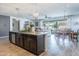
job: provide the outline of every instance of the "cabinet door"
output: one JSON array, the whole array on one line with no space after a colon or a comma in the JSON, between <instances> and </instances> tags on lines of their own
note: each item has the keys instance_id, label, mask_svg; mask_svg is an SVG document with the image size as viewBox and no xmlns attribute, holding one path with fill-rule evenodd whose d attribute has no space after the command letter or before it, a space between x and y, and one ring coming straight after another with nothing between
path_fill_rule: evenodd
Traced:
<instances>
[{"instance_id":1,"label":"cabinet door","mask_svg":"<svg viewBox=\"0 0 79 59\"><path fill-rule=\"evenodd\" d=\"M23 47L23 35L21 33L19 36L19 46L22 47Z\"/></svg>"},{"instance_id":2,"label":"cabinet door","mask_svg":"<svg viewBox=\"0 0 79 59\"><path fill-rule=\"evenodd\" d=\"M29 50L29 40L27 35L25 35L24 38L24 48L28 50Z\"/></svg>"},{"instance_id":3,"label":"cabinet door","mask_svg":"<svg viewBox=\"0 0 79 59\"><path fill-rule=\"evenodd\" d=\"M37 38L37 43L38 41L37 46L37 48L38 54L42 53L45 49L45 35L39 35Z\"/></svg>"},{"instance_id":4,"label":"cabinet door","mask_svg":"<svg viewBox=\"0 0 79 59\"><path fill-rule=\"evenodd\" d=\"M9 39L11 43L15 43L15 33L11 33L10 31L9 35Z\"/></svg>"},{"instance_id":5,"label":"cabinet door","mask_svg":"<svg viewBox=\"0 0 79 59\"><path fill-rule=\"evenodd\" d=\"M15 34L12 34L12 43L15 43Z\"/></svg>"},{"instance_id":6,"label":"cabinet door","mask_svg":"<svg viewBox=\"0 0 79 59\"><path fill-rule=\"evenodd\" d=\"M31 37L29 38L30 42L29 40L29 45L30 51L34 52L35 54L36 52L36 47L37 49L36 44L37 46L36 42L36 38L35 37Z\"/></svg>"},{"instance_id":7,"label":"cabinet door","mask_svg":"<svg viewBox=\"0 0 79 59\"><path fill-rule=\"evenodd\" d=\"M9 40L12 44L12 34L13 33L9 32Z\"/></svg>"},{"instance_id":8,"label":"cabinet door","mask_svg":"<svg viewBox=\"0 0 79 59\"><path fill-rule=\"evenodd\" d=\"M19 41L20 37L20 34L16 33L16 40L15 41L16 45L20 46L20 39Z\"/></svg>"}]
</instances>

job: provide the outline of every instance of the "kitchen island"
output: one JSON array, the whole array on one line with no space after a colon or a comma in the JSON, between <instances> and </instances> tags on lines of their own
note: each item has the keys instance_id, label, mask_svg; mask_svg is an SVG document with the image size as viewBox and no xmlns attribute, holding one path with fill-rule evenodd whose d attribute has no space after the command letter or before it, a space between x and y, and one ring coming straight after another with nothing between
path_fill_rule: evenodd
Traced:
<instances>
[{"instance_id":1,"label":"kitchen island","mask_svg":"<svg viewBox=\"0 0 79 59\"><path fill-rule=\"evenodd\" d=\"M10 31L9 33L9 37L10 43L12 43L24 49L29 51L30 52L34 53L35 55L39 55L43 52L45 51L45 37L46 33L44 32L34 32L36 33L28 32L16 32Z\"/></svg>"}]
</instances>

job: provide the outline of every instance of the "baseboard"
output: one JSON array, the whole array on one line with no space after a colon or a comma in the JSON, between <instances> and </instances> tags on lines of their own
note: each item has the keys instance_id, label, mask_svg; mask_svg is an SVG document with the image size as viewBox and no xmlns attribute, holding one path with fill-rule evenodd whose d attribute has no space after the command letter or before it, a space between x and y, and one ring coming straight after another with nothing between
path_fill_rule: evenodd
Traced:
<instances>
[{"instance_id":1,"label":"baseboard","mask_svg":"<svg viewBox=\"0 0 79 59\"><path fill-rule=\"evenodd\" d=\"M10 36L2 36L4 37L0 37L1 38L6 38Z\"/></svg>"}]
</instances>

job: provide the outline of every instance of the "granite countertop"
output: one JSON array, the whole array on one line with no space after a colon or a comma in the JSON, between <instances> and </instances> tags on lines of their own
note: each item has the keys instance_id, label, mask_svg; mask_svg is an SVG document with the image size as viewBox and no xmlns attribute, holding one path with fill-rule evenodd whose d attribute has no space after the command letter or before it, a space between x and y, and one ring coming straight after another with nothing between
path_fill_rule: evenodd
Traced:
<instances>
[{"instance_id":1,"label":"granite countertop","mask_svg":"<svg viewBox=\"0 0 79 59\"><path fill-rule=\"evenodd\" d=\"M11 32L19 33L26 34L37 35L43 35L48 33L46 32L22 32L10 31Z\"/></svg>"}]
</instances>

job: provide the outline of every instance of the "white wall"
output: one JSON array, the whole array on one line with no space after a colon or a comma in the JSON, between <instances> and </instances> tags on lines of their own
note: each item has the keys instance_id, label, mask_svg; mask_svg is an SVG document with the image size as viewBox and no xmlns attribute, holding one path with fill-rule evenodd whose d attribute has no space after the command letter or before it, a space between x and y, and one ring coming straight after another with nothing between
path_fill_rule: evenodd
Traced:
<instances>
[{"instance_id":1,"label":"white wall","mask_svg":"<svg viewBox=\"0 0 79 59\"><path fill-rule=\"evenodd\" d=\"M75 16L72 16L68 18L68 23L71 29L75 31L77 31L79 28L79 15Z\"/></svg>"}]
</instances>

